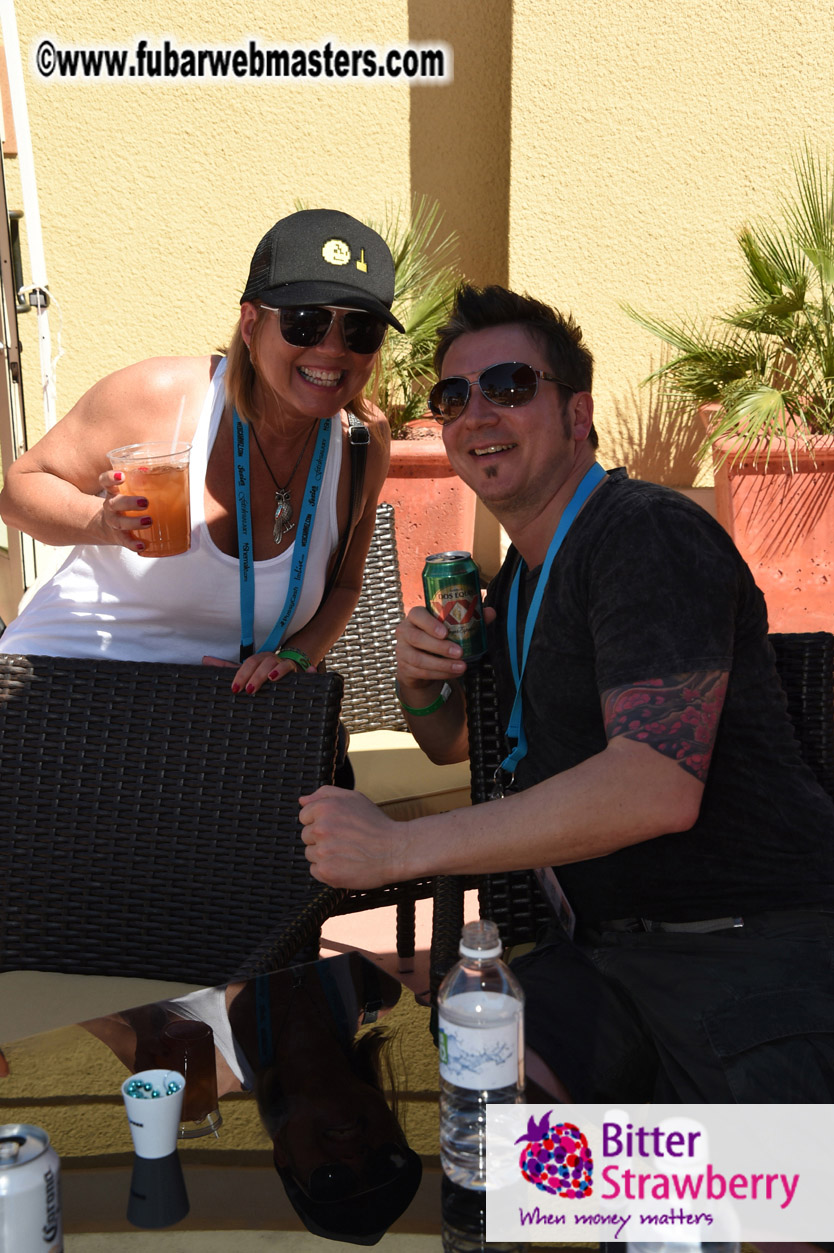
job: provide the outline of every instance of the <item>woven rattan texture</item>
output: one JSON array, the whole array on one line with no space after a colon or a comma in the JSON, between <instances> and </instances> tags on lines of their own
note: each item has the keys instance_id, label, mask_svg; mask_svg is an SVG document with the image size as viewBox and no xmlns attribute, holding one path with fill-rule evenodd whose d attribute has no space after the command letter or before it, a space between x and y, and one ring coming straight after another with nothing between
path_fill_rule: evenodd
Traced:
<instances>
[{"instance_id":1,"label":"woven rattan texture","mask_svg":"<svg viewBox=\"0 0 834 1253\"><path fill-rule=\"evenodd\" d=\"M471 667L467 675L466 687L470 742L470 765L473 805L489 798L495 772L506 754L507 749L498 709L493 670L487 658L476 667ZM539 929L550 917L549 908L532 870L482 876L478 881L480 915L495 921L505 945L523 943L534 940ZM512 832L508 832L508 839L514 838Z\"/></svg>"},{"instance_id":2,"label":"woven rattan texture","mask_svg":"<svg viewBox=\"0 0 834 1253\"><path fill-rule=\"evenodd\" d=\"M404 613L397 553L393 506L384 502L377 507L375 528L366 563L360 599L344 634L326 656L327 669L342 673L345 683L341 719L350 733L384 729L404 731L408 729L395 694L395 630Z\"/></svg>"},{"instance_id":3,"label":"woven rattan texture","mask_svg":"<svg viewBox=\"0 0 834 1253\"><path fill-rule=\"evenodd\" d=\"M230 695L228 672L207 667L8 656L0 660L0 968L161 977L211 984L227 979L263 941L319 891L302 854L297 797L332 779L341 688L339 675L288 677L250 699Z\"/></svg>"},{"instance_id":4,"label":"woven rattan texture","mask_svg":"<svg viewBox=\"0 0 834 1253\"><path fill-rule=\"evenodd\" d=\"M235 973L235 979L247 979L277 970L291 963L297 964L301 961L314 961L318 959L321 928L325 921L338 911L337 907L347 894L346 890L336 889L319 884L315 894L309 902L302 906L282 925L262 941Z\"/></svg>"},{"instance_id":5,"label":"woven rattan texture","mask_svg":"<svg viewBox=\"0 0 834 1253\"><path fill-rule=\"evenodd\" d=\"M396 544L394 509L389 503L377 505L375 529L366 564L361 595L355 611L342 637L326 656L327 668L342 674L344 681L342 721L350 732L381 730L408 731L407 725L397 700L394 683L396 671L395 630L404 613ZM396 904L403 906L398 922L403 936L407 928L406 911L414 924L413 901L433 895L433 879L423 879L366 891L352 892L334 912L342 914ZM404 956L409 944L397 949Z\"/></svg>"},{"instance_id":6,"label":"woven rattan texture","mask_svg":"<svg viewBox=\"0 0 834 1253\"><path fill-rule=\"evenodd\" d=\"M803 759L810 765L822 786L834 797L834 634L824 633L771 634L781 683L787 697L788 711L795 728ZM505 754L504 739L498 714L493 673L487 658L476 667L470 666L466 681L473 805L488 799L495 769ZM483 876L479 883L480 914L497 922L505 946L534 941L538 927L549 918L548 908L532 871ZM432 984L435 992L441 978L457 959L457 949L462 921L462 894L454 880L443 877L436 881L432 948Z\"/></svg>"},{"instance_id":7,"label":"woven rattan texture","mask_svg":"<svg viewBox=\"0 0 834 1253\"><path fill-rule=\"evenodd\" d=\"M769 637L775 651L780 678L787 697L789 713L798 737L803 758L811 767L820 783L830 795L834 796L834 635L826 632L813 633L773 634Z\"/></svg>"}]
</instances>

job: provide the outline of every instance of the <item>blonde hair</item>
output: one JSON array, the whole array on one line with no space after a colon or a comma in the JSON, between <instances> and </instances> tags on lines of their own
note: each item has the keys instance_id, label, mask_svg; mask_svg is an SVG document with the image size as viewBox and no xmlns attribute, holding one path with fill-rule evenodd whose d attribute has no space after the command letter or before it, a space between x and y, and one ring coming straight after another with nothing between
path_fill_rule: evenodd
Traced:
<instances>
[{"instance_id":1,"label":"blonde hair","mask_svg":"<svg viewBox=\"0 0 834 1253\"><path fill-rule=\"evenodd\" d=\"M250 346L246 344L241 331L240 322L236 325L227 348L221 350L227 358L227 363L224 383L227 403L233 407L244 422L251 423L256 415L254 395L256 381L258 377L257 364L258 344L268 312L259 307L257 319L253 327ZM345 406L370 427L372 434L376 434L372 414L372 403L362 391ZM379 359L377 354L372 380L378 377Z\"/></svg>"}]
</instances>

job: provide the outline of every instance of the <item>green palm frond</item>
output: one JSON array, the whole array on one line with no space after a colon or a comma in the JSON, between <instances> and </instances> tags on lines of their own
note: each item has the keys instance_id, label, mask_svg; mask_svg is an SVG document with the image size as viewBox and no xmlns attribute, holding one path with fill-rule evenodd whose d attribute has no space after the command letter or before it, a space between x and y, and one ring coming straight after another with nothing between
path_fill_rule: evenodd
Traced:
<instances>
[{"instance_id":1,"label":"green palm frond","mask_svg":"<svg viewBox=\"0 0 834 1253\"><path fill-rule=\"evenodd\" d=\"M778 338L793 346L804 337L803 328L796 323L790 313L783 313L777 308L775 313L768 309L760 309L752 308L730 314L718 320L724 323L755 335Z\"/></svg>"},{"instance_id":2,"label":"green palm frond","mask_svg":"<svg viewBox=\"0 0 834 1253\"><path fill-rule=\"evenodd\" d=\"M819 274L822 282L830 286L834 280L834 179L828 158L823 162L813 155L807 145L801 154L793 160L799 198L785 203L785 215L797 242Z\"/></svg>"},{"instance_id":3,"label":"green palm frond","mask_svg":"<svg viewBox=\"0 0 834 1253\"><path fill-rule=\"evenodd\" d=\"M627 304L622 304L621 308L633 320L672 347L686 355L697 355L702 352L709 353L716 350L713 333L710 331L708 322L702 325L692 322L677 324L660 319L644 313Z\"/></svg>"},{"instance_id":4,"label":"green palm frond","mask_svg":"<svg viewBox=\"0 0 834 1253\"><path fill-rule=\"evenodd\" d=\"M667 321L623 305L627 315L674 350L674 354L644 382L659 380L667 394L695 405L714 400L722 404L722 419L712 427L700 451L705 456L719 439L734 436L739 456L750 450L770 450L774 440L790 436L804 443L812 433L834 433L834 169L829 160L816 157L807 145L793 162L795 185L794 195L783 198L781 222L744 227L737 235L745 266L747 301L702 324Z\"/></svg>"},{"instance_id":5,"label":"green palm frond","mask_svg":"<svg viewBox=\"0 0 834 1253\"><path fill-rule=\"evenodd\" d=\"M692 397L698 404L722 400L726 387L734 381L759 372L762 368L763 352L760 341L753 335L743 335L728 329L723 331L710 329L710 324L683 323L677 326L641 313L625 304L622 308L630 317L677 351L677 355L669 358L643 381L644 385L660 380L666 392L678 398Z\"/></svg>"},{"instance_id":6,"label":"green palm frond","mask_svg":"<svg viewBox=\"0 0 834 1253\"><path fill-rule=\"evenodd\" d=\"M806 290L809 279L809 266L807 258L802 249L793 240L765 227L743 228L738 235L738 241L745 258L750 299L757 304L760 300L777 299L786 292Z\"/></svg>"},{"instance_id":7,"label":"green palm frond","mask_svg":"<svg viewBox=\"0 0 834 1253\"><path fill-rule=\"evenodd\" d=\"M369 386L369 391L388 417L393 435L397 437L409 421L425 412L438 329L447 318L460 277L456 262L459 240L454 232L442 233L442 211L437 201L425 197L415 197L407 218L401 206L388 208L382 223L370 223L386 240L392 253L395 269L395 295L392 311L405 328L405 335L390 333L383 344L377 377Z\"/></svg>"}]
</instances>

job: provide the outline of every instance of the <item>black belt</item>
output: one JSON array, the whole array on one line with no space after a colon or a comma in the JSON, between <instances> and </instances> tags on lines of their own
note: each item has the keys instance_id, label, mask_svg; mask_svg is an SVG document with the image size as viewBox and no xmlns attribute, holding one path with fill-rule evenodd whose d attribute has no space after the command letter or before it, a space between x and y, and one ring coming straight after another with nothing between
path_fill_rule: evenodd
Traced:
<instances>
[{"instance_id":1,"label":"black belt","mask_svg":"<svg viewBox=\"0 0 834 1253\"><path fill-rule=\"evenodd\" d=\"M611 930L621 932L653 932L708 933L744 927L744 918L737 916L698 920L687 922L670 922L636 917L602 921L594 928L602 931Z\"/></svg>"}]
</instances>

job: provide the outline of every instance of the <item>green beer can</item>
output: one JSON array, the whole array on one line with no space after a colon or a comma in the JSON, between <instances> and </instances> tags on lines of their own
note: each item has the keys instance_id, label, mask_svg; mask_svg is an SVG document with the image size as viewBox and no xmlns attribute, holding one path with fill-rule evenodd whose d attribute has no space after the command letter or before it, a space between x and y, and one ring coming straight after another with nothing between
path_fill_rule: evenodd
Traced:
<instances>
[{"instance_id":1,"label":"green beer can","mask_svg":"<svg viewBox=\"0 0 834 1253\"><path fill-rule=\"evenodd\" d=\"M433 554L427 557L422 576L426 606L433 615L445 623L449 638L460 645L463 651L463 661L473 661L483 656L487 648L486 633L482 610L479 569L468 552L453 551Z\"/></svg>"}]
</instances>

